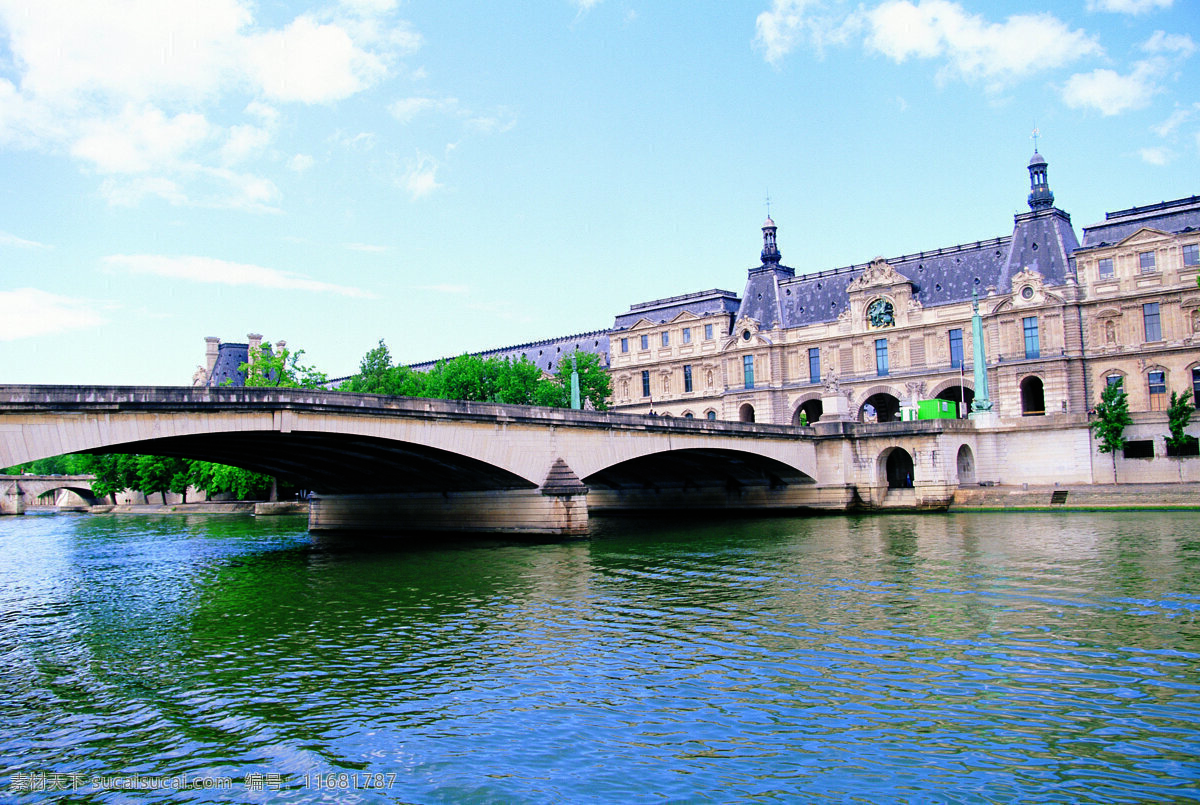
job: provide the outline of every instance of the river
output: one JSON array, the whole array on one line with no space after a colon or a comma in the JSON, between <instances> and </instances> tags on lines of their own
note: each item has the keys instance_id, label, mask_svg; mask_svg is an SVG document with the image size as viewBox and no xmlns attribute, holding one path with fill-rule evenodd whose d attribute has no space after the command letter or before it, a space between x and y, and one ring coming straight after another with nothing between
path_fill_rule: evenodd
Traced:
<instances>
[{"instance_id":1,"label":"river","mask_svg":"<svg viewBox=\"0 0 1200 805\"><path fill-rule=\"evenodd\" d=\"M23 802L635 803L640 802L1091 802L1200 801L1200 520L1194 512L1063 513L861 516L687 522L600 520L591 540L527 543L505 540L438 540L435 544L309 535L301 519L210 516L29 515L0 520L0 798Z\"/></svg>"}]
</instances>

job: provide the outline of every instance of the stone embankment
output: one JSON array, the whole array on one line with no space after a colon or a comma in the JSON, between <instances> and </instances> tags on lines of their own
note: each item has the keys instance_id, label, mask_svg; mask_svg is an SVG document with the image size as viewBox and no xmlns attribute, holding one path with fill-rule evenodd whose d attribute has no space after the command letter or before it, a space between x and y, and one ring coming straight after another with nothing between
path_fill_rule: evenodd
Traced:
<instances>
[{"instance_id":1,"label":"stone embankment","mask_svg":"<svg viewBox=\"0 0 1200 805\"><path fill-rule=\"evenodd\" d=\"M971 486L957 488L948 511L1053 510L1156 509L1200 509L1200 484L1193 483L1173 484L1145 484L1096 485L1070 485Z\"/></svg>"},{"instance_id":2,"label":"stone embankment","mask_svg":"<svg viewBox=\"0 0 1200 805\"><path fill-rule=\"evenodd\" d=\"M297 501L274 502L233 501L231 502L214 502L163 504L146 504L98 505L90 507L88 511L93 514L251 514L260 516L303 515L308 514L308 503Z\"/></svg>"}]
</instances>

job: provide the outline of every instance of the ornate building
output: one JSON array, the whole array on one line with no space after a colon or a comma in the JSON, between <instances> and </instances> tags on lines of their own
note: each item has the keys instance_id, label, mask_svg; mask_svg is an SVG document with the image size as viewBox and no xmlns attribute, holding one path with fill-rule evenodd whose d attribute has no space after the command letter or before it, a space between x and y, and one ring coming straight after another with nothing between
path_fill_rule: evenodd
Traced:
<instances>
[{"instance_id":1,"label":"ornate building","mask_svg":"<svg viewBox=\"0 0 1200 805\"><path fill-rule=\"evenodd\" d=\"M1100 384L1122 377L1134 411L1162 410L1169 390L1200 389L1200 297L1197 287L1200 196L1107 214L1103 222L1085 228L1081 246L1068 214L1055 206L1044 158L1036 152L1029 163L1029 211L1015 215L1011 235L803 275L783 264L774 220L764 222L761 264L749 269L743 295L714 290L635 305L616 319L609 342L614 409L674 416L782 423L814 422L827 415L823 401L838 399L839 415L862 421L892 421L923 399L973 401L972 297L977 295L983 319L988 380L994 413L1000 417L1083 415L1098 399Z\"/></svg>"}]
</instances>

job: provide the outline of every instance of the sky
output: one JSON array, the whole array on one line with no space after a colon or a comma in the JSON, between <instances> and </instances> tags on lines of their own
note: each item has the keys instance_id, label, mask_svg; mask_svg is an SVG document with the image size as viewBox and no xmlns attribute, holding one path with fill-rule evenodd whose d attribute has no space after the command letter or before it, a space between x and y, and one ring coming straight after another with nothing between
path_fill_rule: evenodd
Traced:
<instances>
[{"instance_id":1,"label":"sky","mask_svg":"<svg viewBox=\"0 0 1200 805\"><path fill-rule=\"evenodd\" d=\"M768 201L784 263L804 273L1011 234L1013 214L1025 210L1034 129L1058 206L1070 214L1077 233L1113 210L1200 194L1200 7L1197 0L700 0L559 0L467 3L456 0L0 0L0 384L189 385L209 335L243 343L251 332L305 351L302 361L334 376L348 375L382 338L399 362L415 362L606 328L633 303L713 288L740 292L758 256Z\"/></svg>"}]
</instances>

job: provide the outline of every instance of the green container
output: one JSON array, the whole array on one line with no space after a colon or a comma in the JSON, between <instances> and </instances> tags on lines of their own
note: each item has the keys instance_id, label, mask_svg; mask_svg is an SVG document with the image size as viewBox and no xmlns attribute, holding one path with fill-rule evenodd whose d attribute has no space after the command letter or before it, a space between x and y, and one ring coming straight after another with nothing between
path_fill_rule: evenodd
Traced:
<instances>
[{"instance_id":1,"label":"green container","mask_svg":"<svg viewBox=\"0 0 1200 805\"><path fill-rule=\"evenodd\" d=\"M958 402L940 399L918 400L918 419L922 420L933 419L958 419Z\"/></svg>"}]
</instances>

